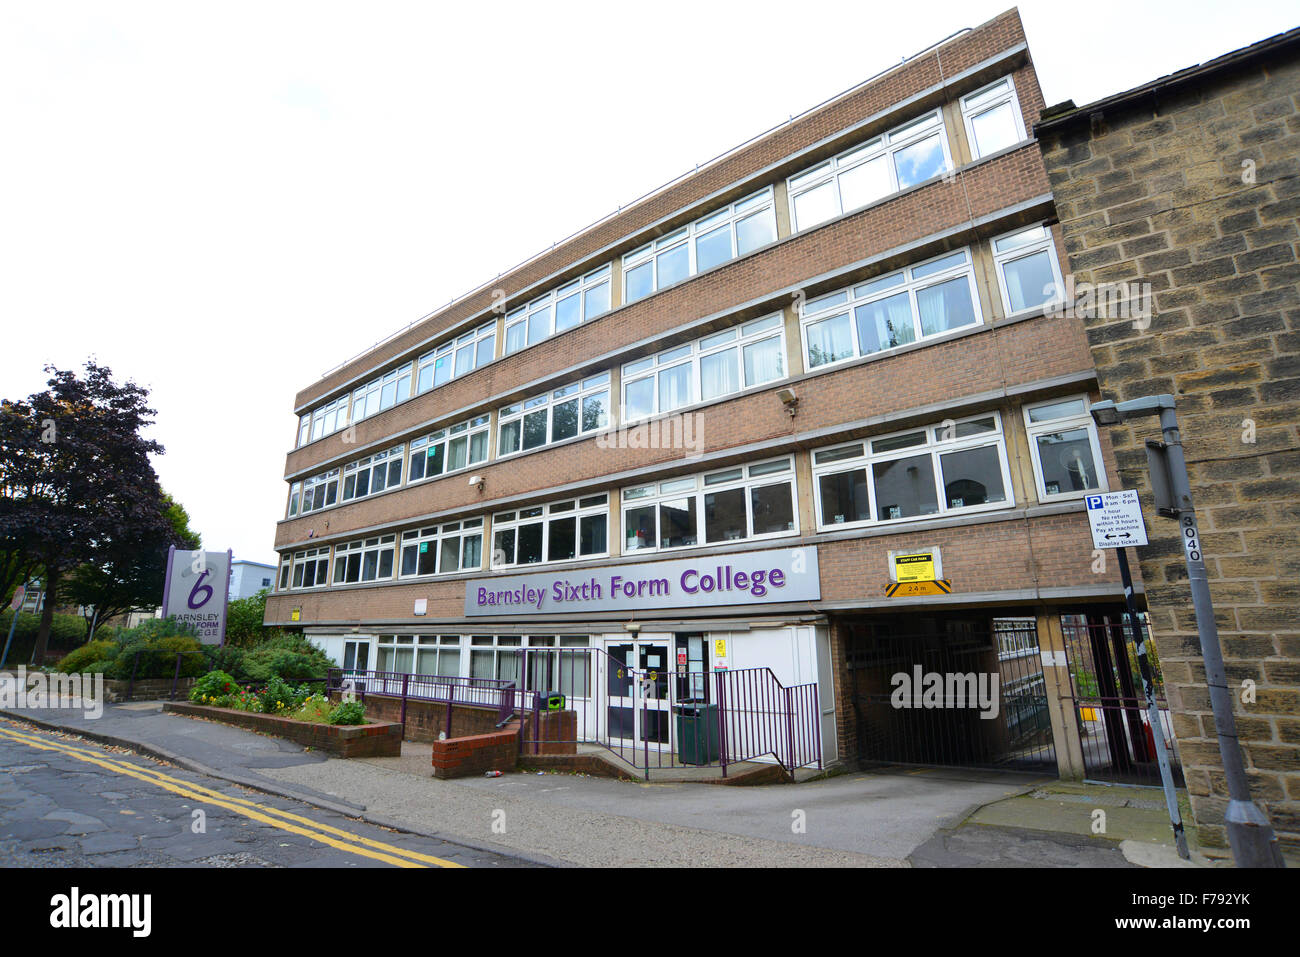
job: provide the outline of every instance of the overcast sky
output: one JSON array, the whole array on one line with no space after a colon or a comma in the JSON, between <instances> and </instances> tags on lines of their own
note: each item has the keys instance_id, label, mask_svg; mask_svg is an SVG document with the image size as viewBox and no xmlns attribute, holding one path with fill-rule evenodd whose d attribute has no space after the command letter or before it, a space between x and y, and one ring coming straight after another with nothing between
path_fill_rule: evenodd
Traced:
<instances>
[{"instance_id":1,"label":"overcast sky","mask_svg":"<svg viewBox=\"0 0 1300 957\"><path fill-rule=\"evenodd\" d=\"M293 395L331 367L639 195L965 26L975 26L1010 6L1006 0L889 5L854 2L467 3L7 2L0 5L0 312L0 396L19 398L43 387L45 362L78 369L89 355L152 390L160 481L188 510L205 546L272 563L274 528L285 507L284 459L294 440ZM1298 25L1295 2L1083 2L1028 0L1019 6L1047 103L1095 100Z\"/></svg>"}]
</instances>

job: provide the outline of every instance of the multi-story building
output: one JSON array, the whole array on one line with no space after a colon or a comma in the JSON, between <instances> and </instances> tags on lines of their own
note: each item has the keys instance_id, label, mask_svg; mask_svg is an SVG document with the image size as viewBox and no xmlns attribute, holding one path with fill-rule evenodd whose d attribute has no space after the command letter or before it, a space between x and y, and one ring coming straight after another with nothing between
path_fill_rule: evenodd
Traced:
<instances>
[{"instance_id":1,"label":"multi-story building","mask_svg":"<svg viewBox=\"0 0 1300 957\"><path fill-rule=\"evenodd\" d=\"M1009 765L1043 763L1080 777L1088 726L1075 709L1066 638L1076 620L1107 629L1121 594L1115 570L1093 553L1082 496L1115 482L1111 450L1088 416L1097 382L1082 325L1052 307L1064 259L1048 181L1031 131L1044 105L1016 11L954 36L652 193L343 364L297 395L298 435L286 462L286 507L274 539L281 559L266 623L302 629L349 667L520 678L516 649L593 647L617 667L703 672L767 668L781 684L816 687L823 761L876 759ZM890 705L892 678L913 669L1001 675L1001 720L989 722ZM591 714L597 728L653 747L673 747L672 734L644 706ZM948 585L889 589L903 567ZM568 684L571 702L605 686L600 676Z\"/></svg>"},{"instance_id":2,"label":"multi-story building","mask_svg":"<svg viewBox=\"0 0 1300 957\"><path fill-rule=\"evenodd\" d=\"M231 563L228 599L232 601L255 596L260 590L273 588L276 571L276 566L248 560L235 560Z\"/></svg>"},{"instance_id":3,"label":"multi-story building","mask_svg":"<svg viewBox=\"0 0 1300 957\"><path fill-rule=\"evenodd\" d=\"M1077 288L1108 291L1091 299L1120 307L1079 309L1105 396L1120 401L1160 394L1174 395L1236 723L1253 797L1267 812L1284 847L1300 847L1300 556L1299 513L1300 327L1300 33L1299 28L1087 105L1064 104L1037 127ZM1150 545L1139 550L1155 638L1159 644L1192 806L1202 843L1224 845L1228 793L1189 591L1179 523L1152 518ZM1117 426L1112 436L1126 486L1138 489L1153 516L1144 440L1161 436L1155 419ZM1123 307L1136 299L1155 300L1146 316L1135 322Z\"/></svg>"}]
</instances>

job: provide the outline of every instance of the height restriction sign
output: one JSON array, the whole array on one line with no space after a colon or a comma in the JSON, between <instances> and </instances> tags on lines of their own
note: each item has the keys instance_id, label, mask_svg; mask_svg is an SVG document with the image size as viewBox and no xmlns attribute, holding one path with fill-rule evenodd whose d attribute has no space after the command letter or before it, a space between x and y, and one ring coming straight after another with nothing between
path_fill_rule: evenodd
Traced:
<instances>
[{"instance_id":1,"label":"height restriction sign","mask_svg":"<svg viewBox=\"0 0 1300 957\"><path fill-rule=\"evenodd\" d=\"M1148 541L1137 491L1132 489L1086 496L1086 504L1094 545L1098 549L1113 549L1131 546L1147 545Z\"/></svg>"}]
</instances>

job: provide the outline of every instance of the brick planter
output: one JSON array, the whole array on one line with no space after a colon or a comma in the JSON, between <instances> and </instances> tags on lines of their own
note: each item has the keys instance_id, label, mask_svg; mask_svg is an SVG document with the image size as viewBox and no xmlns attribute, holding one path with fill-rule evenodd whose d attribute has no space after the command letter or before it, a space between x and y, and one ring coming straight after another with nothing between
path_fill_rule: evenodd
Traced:
<instances>
[{"instance_id":1,"label":"brick planter","mask_svg":"<svg viewBox=\"0 0 1300 957\"><path fill-rule=\"evenodd\" d=\"M299 744L326 752L342 758L389 756L401 756L402 729L400 724L389 722L373 722L363 725L333 725L302 721L284 717L180 702L167 702L163 711L194 717L200 717L287 739Z\"/></svg>"}]
</instances>

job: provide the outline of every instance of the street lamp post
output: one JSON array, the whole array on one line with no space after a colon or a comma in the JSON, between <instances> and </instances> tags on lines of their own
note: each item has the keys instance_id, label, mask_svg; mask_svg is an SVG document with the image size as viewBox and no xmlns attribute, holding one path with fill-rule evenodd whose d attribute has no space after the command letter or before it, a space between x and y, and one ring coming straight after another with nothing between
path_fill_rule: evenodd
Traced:
<instances>
[{"instance_id":1,"label":"street lamp post","mask_svg":"<svg viewBox=\"0 0 1300 957\"><path fill-rule=\"evenodd\" d=\"M1280 848L1268 819L1251 798L1236 730L1232 698L1228 689L1222 653L1176 413L1174 396L1165 394L1116 403L1109 401L1095 403L1090 411L1098 425L1112 426L1133 418L1158 416L1164 442L1147 444L1151 482L1158 514L1178 519L1218 742L1230 798L1226 816L1226 831L1238 867L1285 867Z\"/></svg>"}]
</instances>

